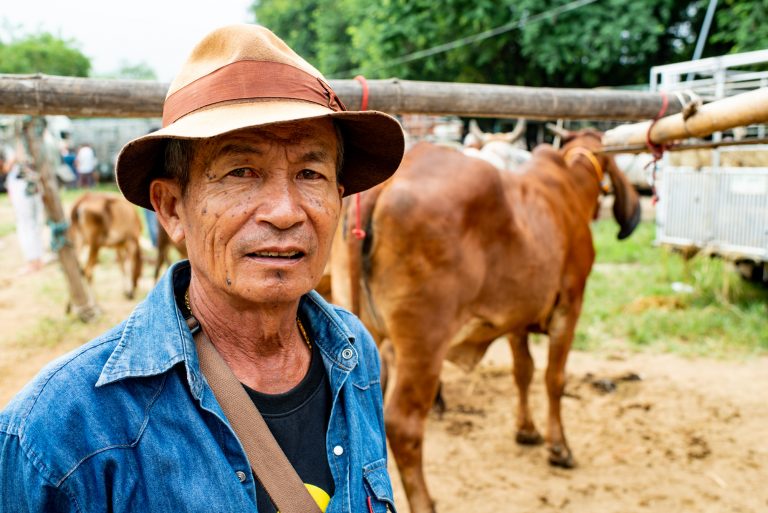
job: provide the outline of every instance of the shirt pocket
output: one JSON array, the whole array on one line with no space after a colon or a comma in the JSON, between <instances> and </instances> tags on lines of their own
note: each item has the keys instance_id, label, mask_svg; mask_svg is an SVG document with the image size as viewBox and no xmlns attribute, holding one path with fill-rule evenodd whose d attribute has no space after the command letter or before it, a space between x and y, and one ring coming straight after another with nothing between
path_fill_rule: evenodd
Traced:
<instances>
[{"instance_id":1,"label":"shirt pocket","mask_svg":"<svg viewBox=\"0 0 768 513\"><path fill-rule=\"evenodd\" d=\"M386 459L380 459L363 467L363 476L366 487L366 503L364 511L368 513L396 513L393 496L390 478L386 468Z\"/></svg>"}]
</instances>

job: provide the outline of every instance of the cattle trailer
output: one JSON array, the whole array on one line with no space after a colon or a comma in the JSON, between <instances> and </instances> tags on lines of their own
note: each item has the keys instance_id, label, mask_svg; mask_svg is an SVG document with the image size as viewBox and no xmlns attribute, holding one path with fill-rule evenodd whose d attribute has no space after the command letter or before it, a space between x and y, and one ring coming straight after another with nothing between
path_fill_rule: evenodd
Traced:
<instances>
[{"instance_id":1,"label":"cattle trailer","mask_svg":"<svg viewBox=\"0 0 768 513\"><path fill-rule=\"evenodd\" d=\"M677 161L666 154L657 174L657 188L659 199L656 212L656 244L682 250L688 254L698 252L721 257L736 264L737 269L744 278L768 284L768 145L754 146L733 146L713 149L706 158L693 164ZM654 67L651 71L651 89L673 95L686 95L690 91L707 100L719 99L749 90L768 86L768 71L754 71L768 68L768 51L759 51ZM766 125L754 125L743 128L741 132L763 138L766 134ZM721 141L724 134L713 134L713 141ZM741 165L731 165L742 160ZM740 159L741 154L750 158Z\"/></svg>"}]
</instances>

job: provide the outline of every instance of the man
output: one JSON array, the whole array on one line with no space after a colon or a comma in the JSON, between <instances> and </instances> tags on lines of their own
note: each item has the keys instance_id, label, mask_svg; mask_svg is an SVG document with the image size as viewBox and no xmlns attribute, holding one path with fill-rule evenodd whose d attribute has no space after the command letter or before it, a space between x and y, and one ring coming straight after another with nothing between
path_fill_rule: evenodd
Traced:
<instances>
[{"instance_id":1,"label":"man","mask_svg":"<svg viewBox=\"0 0 768 513\"><path fill-rule=\"evenodd\" d=\"M77 152L74 164L78 178L78 185L82 188L92 188L94 185L96 180L94 175L97 164L97 159L94 151L89 143L85 143L80 146Z\"/></svg>"},{"instance_id":2,"label":"man","mask_svg":"<svg viewBox=\"0 0 768 513\"><path fill-rule=\"evenodd\" d=\"M403 132L394 119L379 112L348 112L319 73L270 32L259 26L237 25L216 30L199 43L170 88L164 107L164 128L126 144L119 156L116 173L121 192L134 204L153 209L173 241L186 241L190 261L175 265L124 323L48 367L12 401L0 417L0 511L262 512L276 510L264 488L253 477L245 451L200 368L200 358L186 321L192 316L260 410L280 446L321 509L330 512L394 511L386 460L378 356L372 340L355 316L327 304L312 289L321 277L340 212L342 195L361 191L387 178L396 170L403 152Z\"/></svg>"},{"instance_id":3,"label":"man","mask_svg":"<svg viewBox=\"0 0 768 513\"><path fill-rule=\"evenodd\" d=\"M5 177L5 186L14 209L16 221L16 232L26 264L19 271L19 275L26 275L42 270L44 253L42 237L42 231L45 220L45 215L38 175L27 163L21 144L17 144L16 150L9 147L4 150L0 147L0 176Z\"/></svg>"}]
</instances>

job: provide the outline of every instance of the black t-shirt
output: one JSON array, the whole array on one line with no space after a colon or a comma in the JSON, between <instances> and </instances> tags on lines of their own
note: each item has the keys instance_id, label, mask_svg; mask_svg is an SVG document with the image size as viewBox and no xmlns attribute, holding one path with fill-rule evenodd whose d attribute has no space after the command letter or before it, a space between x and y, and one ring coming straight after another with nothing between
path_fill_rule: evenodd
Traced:
<instances>
[{"instance_id":1,"label":"black t-shirt","mask_svg":"<svg viewBox=\"0 0 768 513\"><path fill-rule=\"evenodd\" d=\"M282 449L313 496L326 494L328 500L334 493L334 485L327 458L326 445L326 434L332 404L330 386L319 350L313 343L311 364L308 373L296 387L286 393L273 395L260 393L243 385L256 406ZM273 513L276 509L262 485L256 480L258 511Z\"/></svg>"},{"instance_id":2,"label":"black t-shirt","mask_svg":"<svg viewBox=\"0 0 768 513\"><path fill-rule=\"evenodd\" d=\"M273 435L302 480L316 499L318 495L327 499L333 496L334 484L327 458L327 454L325 446L327 429L332 405L330 386L324 367L322 357L316 344L312 344L312 358L309 371L300 383L293 389L283 394L262 394L243 385L248 394L260 412ZM185 294L190 278L183 279L177 273L174 277L174 286L177 305L186 319L192 315L185 305ZM256 480L258 510L263 513L276 513L276 509L262 485ZM303 321L311 341L313 337L310 323Z\"/></svg>"}]
</instances>

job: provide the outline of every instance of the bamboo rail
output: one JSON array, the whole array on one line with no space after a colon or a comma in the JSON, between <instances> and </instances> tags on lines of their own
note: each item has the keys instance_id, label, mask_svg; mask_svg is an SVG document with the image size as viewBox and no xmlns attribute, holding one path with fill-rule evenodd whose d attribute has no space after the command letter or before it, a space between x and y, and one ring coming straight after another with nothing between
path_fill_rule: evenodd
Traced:
<instances>
[{"instance_id":1,"label":"bamboo rail","mask_svg":"<svg viewBox=\"0 0 768 513\"><path fill-rule=\"evenodd\" d=\"M632 121L651 118L658 113L663 103L662 95L658 93L596 89L567 89L477 84L410 81L395 79L369 80L369 108L395 114L415 113L472 117L516 118L521 117L544 120L573 119ZM0 113L40 115L57 114L81 117L160 117L168 84L150 81L93 79L37 75L0 75ZM362 98L362 85L354 80L330 80L331 85L345 104L352 109L358 109ZM677 98L671 98L668 112L679 112L682 106Z\"/></svg>"},{"instance_id":2,"label":"bamboo rail","mask_svg":"<svg viewBox=\"0 0 768 513\"><path fill-rule=\"evenodd\" d=\"M703 137L713 133L735 127L768 122L768 88L762 88L712 102L698 107L694 114L686 119L679 113L659 119L654 125L651 121L620 126L605 133L603 140L604 146L623 146L644 145L647 137L654 145L692 137Z\"/></svg>"}]
</instances>

